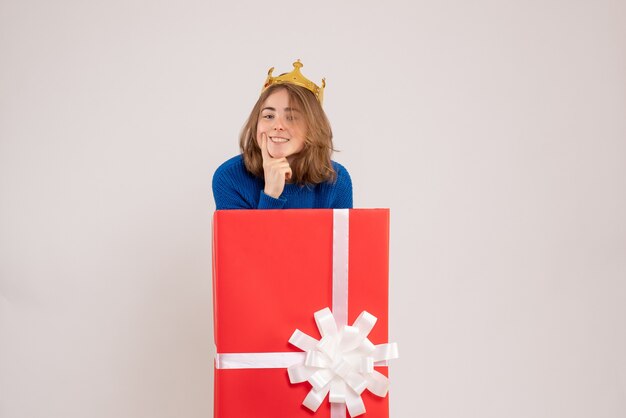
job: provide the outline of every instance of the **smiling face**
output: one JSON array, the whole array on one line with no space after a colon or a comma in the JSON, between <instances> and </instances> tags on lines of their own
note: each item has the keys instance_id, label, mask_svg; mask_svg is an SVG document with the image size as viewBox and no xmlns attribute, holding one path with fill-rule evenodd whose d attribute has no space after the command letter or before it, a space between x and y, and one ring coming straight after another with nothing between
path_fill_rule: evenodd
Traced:
<instances>
[{"instance_id":1,"label":"smiling face","mask_svg":"<svg viewBox=\"0 0 626 418\"><path fill-rule=\"evenodd\" d=\"M259 146L261 146L261 134L265 133L268 139L267 148L270 155L274 158L287 158L289 161L304 148L306 135L306 125L300 109L290 106L290 97L288 91L281 87L268 96L262 105L260 115L258 120L256 136Z\"/></svg>"}]
</instances>

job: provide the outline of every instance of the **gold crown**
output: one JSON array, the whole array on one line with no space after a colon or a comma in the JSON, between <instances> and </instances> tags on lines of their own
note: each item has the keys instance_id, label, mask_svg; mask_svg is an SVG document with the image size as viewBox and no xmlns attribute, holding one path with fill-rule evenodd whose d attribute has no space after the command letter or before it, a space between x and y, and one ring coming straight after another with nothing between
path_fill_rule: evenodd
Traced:
<instances>
[{"instance_id":1,"label":"gold crown","mask_svg":"<svg viewBox=\"0 0 626 418\"><path fill-rule=\"evenodd\" d=\"M290 73L284 73L276 77L272 77L273 67L269 69L267 78L262 91L263 91L273 84L279 84L288 83L297 85L306 88L312 92L322 105L323 99L323 94L325 86L325 78L322 79L321 88L313 82L304 77L300 71L300 69L303 65L298 58L298 60L292 64L294 68Z\"/></svg>"}]
</instances>

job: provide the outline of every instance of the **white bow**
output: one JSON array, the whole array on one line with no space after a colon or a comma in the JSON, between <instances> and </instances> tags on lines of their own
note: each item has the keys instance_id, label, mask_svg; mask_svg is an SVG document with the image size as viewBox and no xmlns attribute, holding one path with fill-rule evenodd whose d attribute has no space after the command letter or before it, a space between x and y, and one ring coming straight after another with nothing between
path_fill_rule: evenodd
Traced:
<instances>
[{"instance_id":1,"label":"white bow","mask_svg":"<svg viewBox=\"0 0 626 418\"><path fill-rule=\"evenodd\" d=\"M374 345L367 337L378 319L364 310L351 326L344 326L339 332L334 316L328 307L314 313L316 323L322 337L320 341L296 329L288 341L307 353L304 362L288 367L289 378L291 383L309 382L313 387L303 401L303 405L316 412L328 393L330 403L345 403L351 418L367 412L360 394L366 389L380 397L386 396L389 385L387 377L375 370L374 365L384 365L386 360L398 358L397 343Z\"/></svg>"}]
</instances>

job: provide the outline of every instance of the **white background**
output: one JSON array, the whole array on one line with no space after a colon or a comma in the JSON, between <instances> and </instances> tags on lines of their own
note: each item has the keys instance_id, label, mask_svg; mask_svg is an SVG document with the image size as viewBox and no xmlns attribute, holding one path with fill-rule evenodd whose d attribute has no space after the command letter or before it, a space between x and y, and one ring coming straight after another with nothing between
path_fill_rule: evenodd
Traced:
<instances>
[{"instance_id":1,"label":"white background","mask_svg":"<svg viewBox=\"0 0 626 418\"><path fill-rule=\"evenodd\" d=\"M355 206L392 208L390 339L400 344L401 358L392 365L391 417L512 417L623 418L626 414L626 2L622 1L347 1L300 3L111 0L105 1L0 0L0 417L5 418L210 417L212 412L211 221L214 206L209 183L215 167L238 152L237 137L271 65L283 73L297 57L304 61L303 73L316 82L326 76L325 108L334 127L338 160L352 172Z\"/></svg>"}]
</instances>

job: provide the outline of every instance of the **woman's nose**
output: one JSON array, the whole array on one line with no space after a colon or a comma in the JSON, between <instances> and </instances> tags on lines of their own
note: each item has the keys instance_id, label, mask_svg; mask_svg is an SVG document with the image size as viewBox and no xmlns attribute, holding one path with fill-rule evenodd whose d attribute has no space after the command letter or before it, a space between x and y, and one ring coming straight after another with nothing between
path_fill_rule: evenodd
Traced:
<instances>
[{"instance_id":1,"label":"woman's nose","mask_svg":"<svg viewBox=\"0 0 626 418\"><path fill-rule=\"evenodd\" d=\"M276 130L284 130L284 122L281 117L276 117L274 120L274 124L273 128Z\"/></svg>"}]
</instances>

